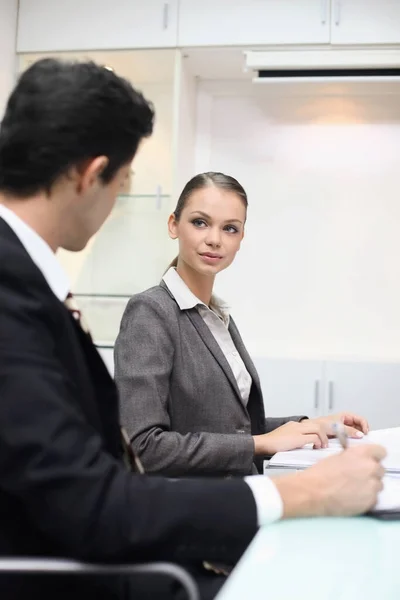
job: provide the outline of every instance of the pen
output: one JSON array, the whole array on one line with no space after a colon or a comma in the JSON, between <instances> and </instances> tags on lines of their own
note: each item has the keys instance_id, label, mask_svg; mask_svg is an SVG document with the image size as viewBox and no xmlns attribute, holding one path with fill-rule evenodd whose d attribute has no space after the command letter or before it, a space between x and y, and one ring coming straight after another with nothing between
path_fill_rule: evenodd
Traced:
<instances>
[{"instance_id":1,"label":"pen","mask_svg":"<svg viewBox=\"0 0 400 600\"><path fill-rule=\"evenodd\" d=\"M342 423L337 422L333 424L333 431L336 437L339 441L342 448L344 451L348 446L348 438L345 427L343 423Z\"/></svg>"}]
</instances>

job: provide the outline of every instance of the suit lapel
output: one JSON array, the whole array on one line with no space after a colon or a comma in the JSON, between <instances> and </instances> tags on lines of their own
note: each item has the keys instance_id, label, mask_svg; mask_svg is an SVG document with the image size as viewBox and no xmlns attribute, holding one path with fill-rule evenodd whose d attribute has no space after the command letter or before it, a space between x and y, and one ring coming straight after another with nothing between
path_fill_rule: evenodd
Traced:
<instances>
[{"instance_id":1,"label":"suit lapel","mask_svg":"<svg viewBox=\"0 0 400 600\"><path fill-rule=\"evenodd\" d=\"M218 363L231 384L242 406L243 404L239 389L235 378L230 366L217 342L202 318L196 308L184 311L196 329L201 338Z\"/></svg>"},{"instance_id":2,"label":"suit lapel","mask_svg":"<svg viewBox=\"0 0 400 600\"><path fill-rule=\"evenodd\" d=\"M237 383L236 379L228 362L219 345L203 319L195 308L182 311L186 314L202 340L221 368L231 385L241 406L246 410ZM252 368L252 372L248 371L252 376L253 372L255 376L258 380L257 372L249 356L246 351L238 333L235 325L233 324L234 329L237 334L233 340L236 346L236 338L240 343L240 347L236 347L243 360L242 349L243 349ZM175 298L163 280L160 285L168 294L176 303ZM229 330L232 335L231 327L230 325Z\"/></svg>"},{"instance_id":3,"label":"suit lapel","mask_svg":"<svg viewBox=\"0 0 400 600\"><path fill-rule=\"evenodd\" d=\"M243 342L235 323L232 318L230 320L229 329L232 339L243 361L246 368L252 379L252 384L256 387L259 394L262 395L261 386L260 380L256 369L254 364Z\"/></svg>"}]
</instances>

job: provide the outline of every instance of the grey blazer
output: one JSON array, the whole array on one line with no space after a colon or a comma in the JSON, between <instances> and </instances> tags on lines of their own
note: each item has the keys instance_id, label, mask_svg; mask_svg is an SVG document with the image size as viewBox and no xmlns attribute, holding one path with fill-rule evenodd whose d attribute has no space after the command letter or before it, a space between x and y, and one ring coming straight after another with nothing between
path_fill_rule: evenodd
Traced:
<instances>
[{"instance_id":1,"label":"grey blazer","mask_svg":"<svg viewBox=\"0 0 400 600\"><path fill-rule=\"evenodd\" d=\"M196 309L181 310L165 284L161 284L132 297L125 310L115 348L115 376L120 396L121 420L128 433L133 447L140 457L146 470L171 476L194 475L246 475L254 472L254 444L251 436L270 431L290 420L301 420L301 416L265 419L260 381L254 365L243 343L234 321L230 320L229 330L235 345L252 379L252 385L247 408L243 404L237 384L229 364L214 337Z\"/></svg>"}]
</instances>

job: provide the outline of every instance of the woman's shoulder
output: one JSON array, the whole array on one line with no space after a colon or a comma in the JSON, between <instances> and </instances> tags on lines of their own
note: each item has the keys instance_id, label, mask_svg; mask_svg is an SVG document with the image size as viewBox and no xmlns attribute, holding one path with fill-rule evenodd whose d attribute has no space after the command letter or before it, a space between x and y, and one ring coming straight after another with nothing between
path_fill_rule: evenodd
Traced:
<instances>
[{"instance_id":1,"label":"woman's shoulder","mask_svg":"<svg viewBox=\"0 0 400 600\"><path fill-rule=\"evenodd\" d=\"M127 308L132 308L136 306L146 306L153 309L157 309L157 312L166 313L176 313L178 308L175 300L165 285L159 284L139 293L133 295L129 301Z\"/></svg>"}]
</instances>

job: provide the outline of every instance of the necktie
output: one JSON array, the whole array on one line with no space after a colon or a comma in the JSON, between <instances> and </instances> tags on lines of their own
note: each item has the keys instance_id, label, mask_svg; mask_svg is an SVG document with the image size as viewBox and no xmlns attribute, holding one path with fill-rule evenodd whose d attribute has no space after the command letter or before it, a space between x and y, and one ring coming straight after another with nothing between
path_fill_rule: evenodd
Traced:
<instances>
[{"instance_id":1,"label":"necktie","mask_svg":"<svg viewBox=\"0 0 400 600\"><path fill-rule=\"evenodd\" d=\"M144 470L143 466L140 460L133 450L130 443L129 437L125 429L121 427L121 440L124 453L124 461L128 469L143 474ZM64 303L66 307L74 319L85 333L92 339L88 325L74 297L71 293L68 293L67 297Z\"/></svg>"},{"instance_id":2,"label":"necktie","mask_svg":"<svg viewBox=\"0 0 400 600\"><path fill-rule=\"evenodd\" d=\"M67 297L64 303L67 308L73 317L78 323L83 331L90 336L90 331L87 323L83 316L81 311L74 297L71 293L68 293Z\"/></svg>"}]
</instances>

